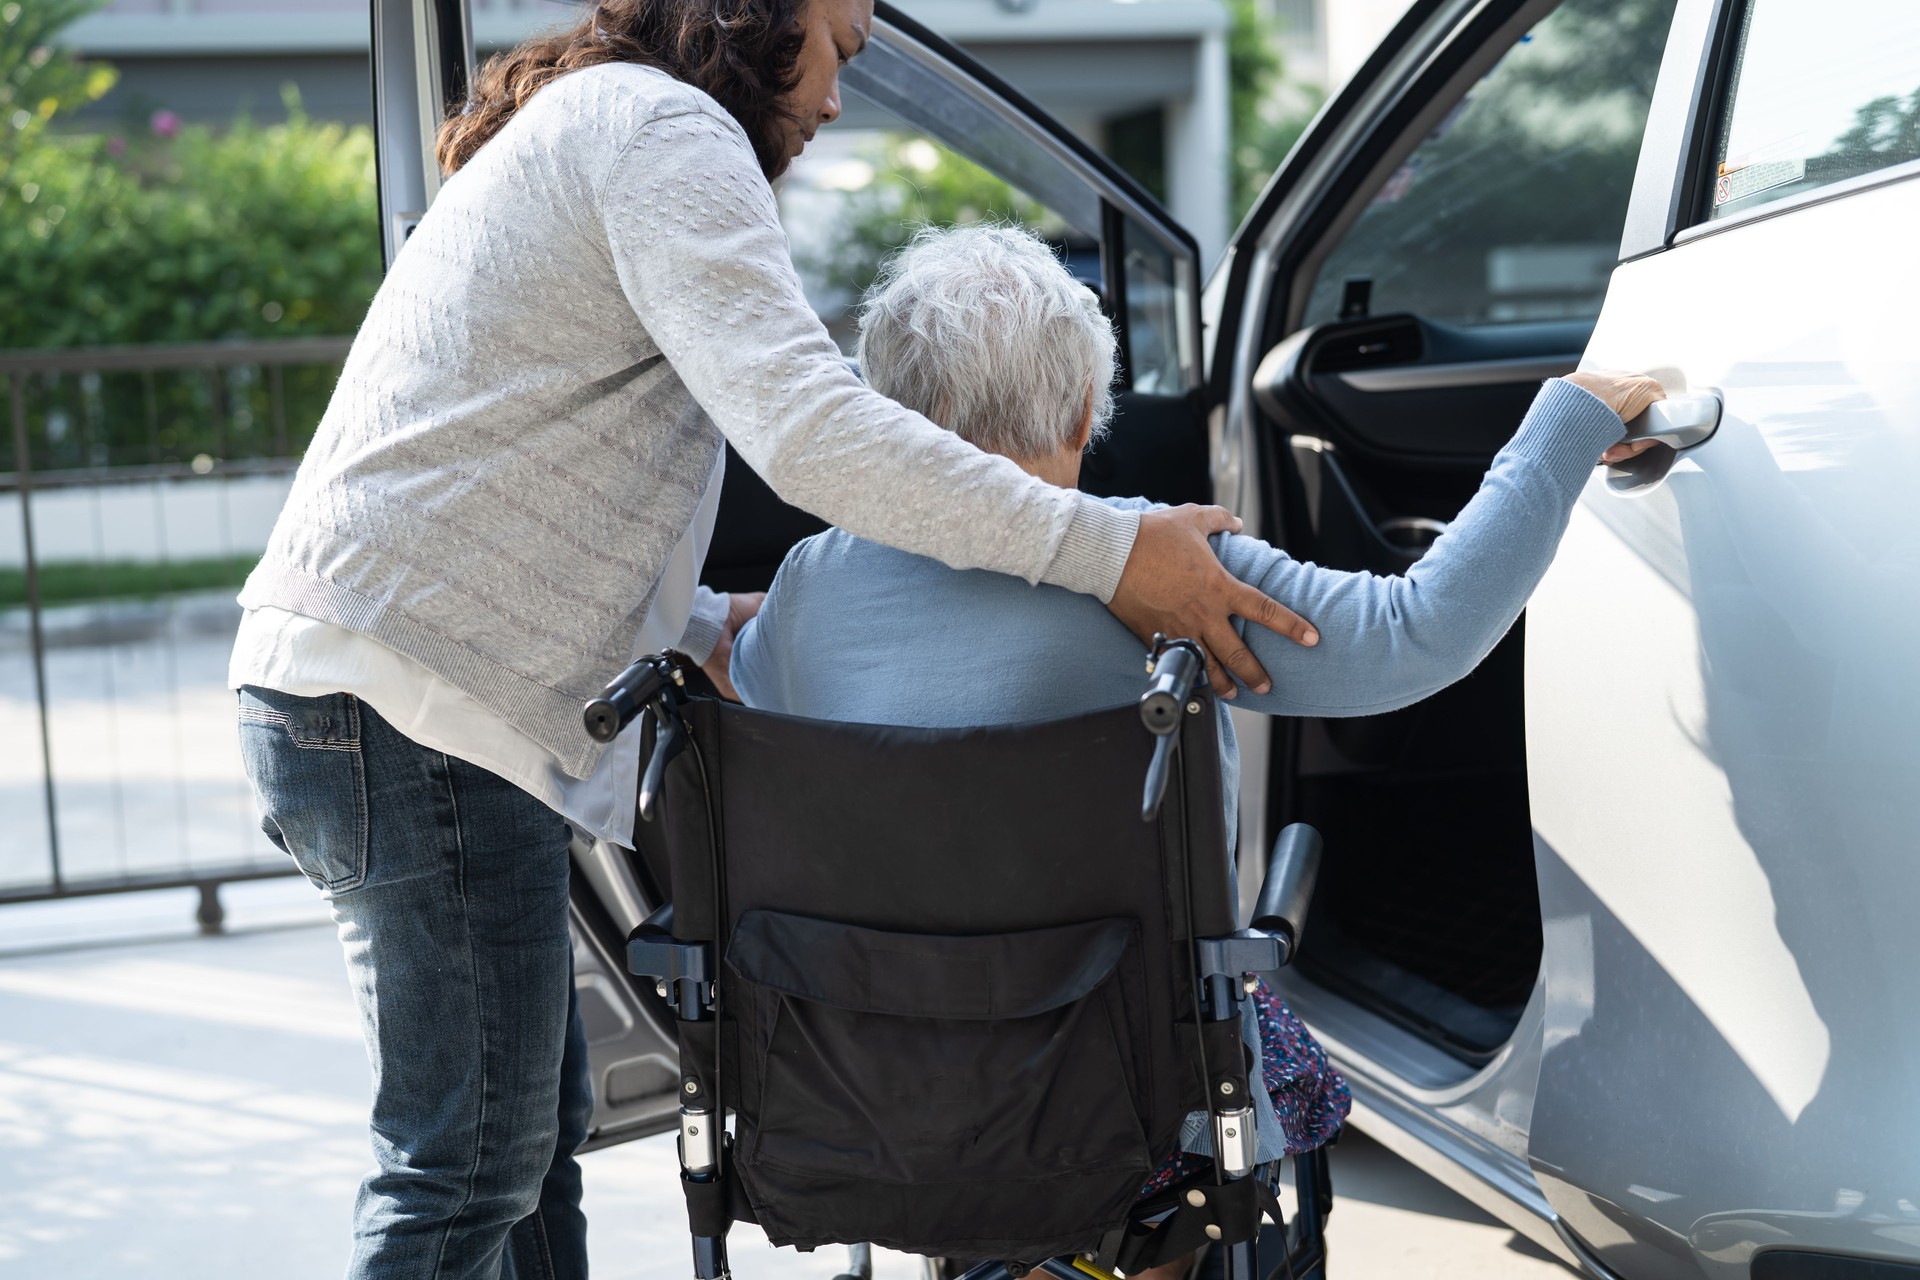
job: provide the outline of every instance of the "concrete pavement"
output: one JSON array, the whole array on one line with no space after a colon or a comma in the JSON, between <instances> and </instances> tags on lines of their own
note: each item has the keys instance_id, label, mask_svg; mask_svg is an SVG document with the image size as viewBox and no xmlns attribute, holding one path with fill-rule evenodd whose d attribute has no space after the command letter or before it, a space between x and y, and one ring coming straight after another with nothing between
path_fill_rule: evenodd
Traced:
<instances>
[{"instance_id":1,"label":"concrete pavement","mask_svg":"<svg viewBox=\"0 0 1920 1280\"><path fill-rule=\"evenodd\" d=\"M0 909L0 1276L10 1280L171 1280L317 1280L340 1275L347 1255L346 1223L355 1185L370 1159L363 1127L369 1076L335 942L311 889L299 880L227 888L230 935L203 939L190 933L192 897L182 892ZM1336 1150L1332 1246L1337 1280L1426 1277L1438 1280L1563 1280L1570 1272L1373 1143L1351 1134ZM685 1280L688 1262L672 1141L661 1136L583 1157L594 1273L619 1280ZM824 1280L843 1268L844 1252L771 1250L751 1227L734 1231L733 1255L741 1280ZM914 1280L916 1260L892 1254L876 1260L879 1280Z\"/></svg>"}]
</instances>

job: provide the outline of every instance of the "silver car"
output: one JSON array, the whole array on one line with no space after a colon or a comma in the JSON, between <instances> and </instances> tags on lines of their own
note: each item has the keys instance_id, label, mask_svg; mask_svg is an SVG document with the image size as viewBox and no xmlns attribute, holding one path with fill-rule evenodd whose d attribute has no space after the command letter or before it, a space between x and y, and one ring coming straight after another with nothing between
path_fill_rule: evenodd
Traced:
<instances>
[{"instance_id":1,"label":"silver car","mask_svg":"<svg viewBox=\"0 0 1920 1280\"><path fill-rule=\"evenodd\" d=\"M1353 1081L1357 1126L1591 1276L1867 1280L1920 1275L1920 530L1909 507L1920 473L1920 3L1909 0L1418 0L1289 156L1204 284L1196 244L1142 188L997 78L888 5L843 83L877 111L977 161L1048 207L1097 273L1125 355L1115 432L1086 469L1090 489L1232 505L1268 540L1321 563L1395 573L1445 529L1544 377L1587 365L1659 371L1671 398L1650 429L1666 446L1589 484L1553 569L1524 619L1475 675L1413 708L1365 719L1243 722L1243 846L1261 849L1287 821L1314 822L1329 847L1307 948L1280 983ZM659 896L642 857L604 846L576 849L576 958L597 1076L596 1145L668 1128L677 1073L665 1010L624 972L623 939ZM390 253L432 194L429 105L459 97L472 52L462 0L374 0L381 196ZM733 466L707 578L721 589L764 585L787 546L816 527Z\"/></svg>"}]
</instances>

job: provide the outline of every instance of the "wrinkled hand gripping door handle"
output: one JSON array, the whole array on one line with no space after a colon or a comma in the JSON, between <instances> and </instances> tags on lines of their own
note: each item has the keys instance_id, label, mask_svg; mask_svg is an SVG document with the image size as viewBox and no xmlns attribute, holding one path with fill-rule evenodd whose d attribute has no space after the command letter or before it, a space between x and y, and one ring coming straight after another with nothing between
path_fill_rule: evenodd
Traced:
<instances>
[{"instance_id":1,"label":"wrinkled hand gripping door handle","mask_svg":"<svg viewBox=\"0 0 1920 1280\"><path fill-rule=\"evenodd\" d=\"M1637 494L1649 491L1665 479L1680 451L1698 446L1714 434L1721 417L1721 399L1716 392L1679 393L1654 404L1627 425L1626 440L1655 439L1665 447L1656 447L1608 468L1607 485L1616 493Z\"/></svg>"}]
</instances>

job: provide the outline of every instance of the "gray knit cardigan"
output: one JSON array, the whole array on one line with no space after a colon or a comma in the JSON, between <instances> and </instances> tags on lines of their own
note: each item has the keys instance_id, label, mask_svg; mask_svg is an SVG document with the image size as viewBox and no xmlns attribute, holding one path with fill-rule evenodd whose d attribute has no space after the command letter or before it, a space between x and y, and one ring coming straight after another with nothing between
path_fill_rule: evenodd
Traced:
<instances>
[{"instance_id":1,"label":"gray knit cardigan","mask_svg":"<svg viewBox=\"0 0 1920 1280\"><path fill-rule=\"evenodd\" d=\"M741 128L708 96L651 69L616 63L572 72L539 91L443 188L377 292L263 558L239 597L245 607L276 606L358 630L427 666L551 751L570 775L587 776L600 753L581 728L580 705L625 664L671 550L689 523L724 436L782 497L851 532L963 568L986 568L1110 599L1131 548L1138 517L1037 480L862 386L802 296L772 194Z\"/></svg>"}]
</instances>

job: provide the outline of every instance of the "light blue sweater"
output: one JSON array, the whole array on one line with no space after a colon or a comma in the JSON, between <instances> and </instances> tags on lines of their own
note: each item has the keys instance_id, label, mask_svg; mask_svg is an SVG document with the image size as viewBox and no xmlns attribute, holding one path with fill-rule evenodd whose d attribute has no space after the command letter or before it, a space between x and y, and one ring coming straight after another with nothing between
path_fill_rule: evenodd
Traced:
<instances>
[{"instance_id":1,"label":"light blue sweater","mask_svg":"<svg viewBox=\"0 0 1920 1280\"><path fill-rule=\"evenodd\" d=\"M730 677L747 706L818 719L926 727L955 727L1052 719L1136 701L1145 686L1142 644L1094 598L982 570L958 570L833 529L797 544L782 565L757 618L740 632L731 658ZM1509 630L1552 559L1573 505L1603 450L1624 435L1621 421L1601 400L1558 378L1546 382L1513 440L1497 455L1479 490L1446 532L1404 576L1387 577L1315 567L1251 537L1220 535L1215 546L1225 567L1314 623L1321 643L1308 649L1257 625L1240 625L1274 685L1265 696L1242 687L1234 705L1278 715L1358 716L1409 705L1466 676ZM1225 703L1217 703L1228 833L1236 830L1239 752ZM1256 1091L1261 1160L1277 1158L1284 1139L1264 1091ZM1184 1149L1209 1151L1203 1116L1195 1113L1182 1136ZM1260 1043L1249 1013L1245 1030L1258 1067ZM1142 499L1111 499L1114 506L1141 511L1153 505Z\"/></svg>"},{"instance_id":2,"label":"light blue sweater","mask_svg":"<svg viewBox=\"0 0 1920 1280\"><path fill-rule=\"evenodd\" d=\"M1145 686L1142 643L1096 601L1069 591L982 570L961 571L833 529L802 542L787 555L758 617L737 637L730 675L746 705L818 719L930 727L951 727L1052 719L1135 701ZM1512 626L1553 557L1571 508L1602 451L1624 435L1621 421L1600 399L1557 378L1543 387L1516 435L1495 459L1477 494L1407 575L1390 577L1321 568L1249 537L1221 535L1214 542L1225 567L1314 623L1322 639L1309 649L1259 626L1240 626L1274 685L1265 696L1242 687L1233 706L1277 715L1358 717L1417 702L1470 673ZM1230 833L1238 791L1238 753L1223 702L1219 717ZM1144 499L1111 499L1130 511L1150 508Z\"/></svg>"}]
</instances>

